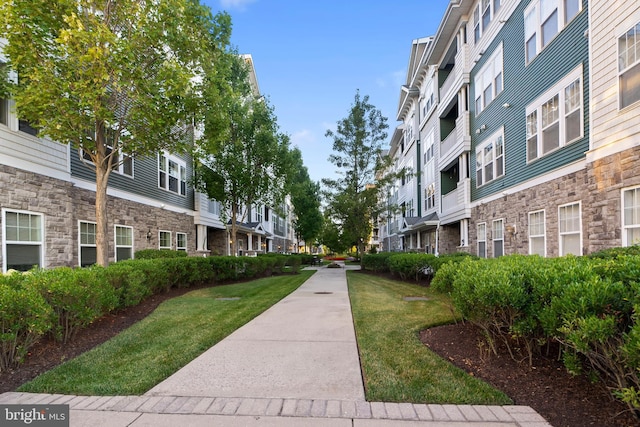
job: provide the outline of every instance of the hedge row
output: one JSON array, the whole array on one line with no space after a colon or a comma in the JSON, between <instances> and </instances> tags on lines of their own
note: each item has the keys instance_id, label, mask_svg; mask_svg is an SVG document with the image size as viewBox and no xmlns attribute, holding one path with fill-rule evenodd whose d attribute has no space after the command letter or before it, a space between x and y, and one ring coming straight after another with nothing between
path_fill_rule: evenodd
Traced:
<instances>
[{"instance_id":1,"label":"hedge row","mask_svg":"<svg viewBox=\"0 0 640 427\"><path fill-rule=\"evenodd\" d=\"M457 263L463 259L476 257L463 252L450 254L442 254L438 256L432 254L418 253L405 253L383 252L374 254L366 254L362 256L361 265L362 269L380 273L391 273L397 276L403 280L410 280L419 281L423 279L429 279L445 264L451 262Z\"/></svg>"},{"instance_id":2,"label":"hedge row","mask_svg":"<svg viewBox=\"0 0 640 427\"><path fill-rule=\"evenodd\" d=\"M619 249L602 252L589 257L542 258L537 256L510 255L494 259L466 259L457 264L446 264L441 267L431 284L436 290L450 294L454 306L459 313L484 331L490 346L495 352L495 344L498 340L504 343L513 355L521 351L531 361L533 354L541 352L552 343L559 343L564 364L570 372L577 374L586 370L595 374L634 410L640 410L640 255L627 255L637 253L637 248L627 250Z\"/></svg>"},{"instance_id":3,"label":"hedge row","mask_svg":"<svg viewBox=\"0 0 640 427\"><path fill-rule=\"evenodd\" d=\"M148 259L137 259L118 262L105 267L74 268L64 267L47 270L35 270L22 274L16 272L0 276L0 370L8 369L21 361L30 349L44 334L51 333L58 340L66 342L73 338L77 331L113 310L139 304L145 297L176 287L188 287L203 284L217 284L268 276L282 271L285 265L289 265L291 271L297 272L304 258L300 256L276 255L256 257L174 257L168 258L149 254Z\"/></svg>"}]
</instances>

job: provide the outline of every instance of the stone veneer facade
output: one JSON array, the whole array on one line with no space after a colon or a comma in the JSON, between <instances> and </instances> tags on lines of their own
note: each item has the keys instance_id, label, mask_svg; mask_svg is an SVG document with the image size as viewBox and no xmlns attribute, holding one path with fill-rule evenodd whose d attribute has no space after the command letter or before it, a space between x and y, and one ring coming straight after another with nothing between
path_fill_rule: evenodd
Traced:
<instances>
[{"instance_id":1,"label":"stone veneer facade","mask_svg":"<svg viewBox=\"0 0 640 427\"><path fill-rule=\"evenodd\" d=\"M477 224L483 222L487 223L487 257L493 256L491 221L504 218L504 254L529 254L528 225L528 212L545 209L547 257L559 256L558 206L581 201L582 239L582 250L584 255L608 248L622 246L621 231L621 191L626 188L640 185L640 146L586 164L584 169L578 171L513 194L506 195L496 200L480 204L473 208L470 225L471 253L477 254Z\"/></svg>"},{"instance_id":2,"label":"stone veneer facade","mask_svg":"<svg viewBox=\"0 0 640 427\"><path fill-rule=\"evenodd\" d=\"M0 208L27 211L44 214L44 267L71 266L78 266L78 221L86 221L95 222L95 192L78 188L69 182L18 169L5 165L0 165L0 186L3 190ZM195 228L192 216L146 205L124 199L109 196L107 201L109 240L109 261L115 260L115 247L113 242L114 224L133 227L133 251L150 248L158 248L158 230L171 231L173 249L176 242L176 232L187 233L187 252L191 255L195 254ZM148 231L151 230L151 239L147 240ZM0 234L5 229L0 223Z\"/></svg>"}]
</instances>

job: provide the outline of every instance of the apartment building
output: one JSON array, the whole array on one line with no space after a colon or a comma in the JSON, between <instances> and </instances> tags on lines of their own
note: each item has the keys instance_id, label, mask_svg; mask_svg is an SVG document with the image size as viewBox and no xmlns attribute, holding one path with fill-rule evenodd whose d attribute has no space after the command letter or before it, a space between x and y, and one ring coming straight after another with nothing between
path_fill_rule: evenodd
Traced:
<instances>
[{"instance_id":1,"label":"apartment building","mask_svg":"<svg viewBox=\"0 0 640 427\"><path fill-rule=\"evenodd\" d=\"M394 134L391 145L394 157L402 162L401 151L393 148L411 138L410 124L417 122L418 135L416 156L422 197L421 210L414 218L406 218L397 236L404 236L403 250L429 250L429 240L435 240L436 252L466 251L486 258L509 254L538 254L542 256L582 255L613 246L628 245L640 242L640 175L637 171L640 119L640 5L632 1L615 2L576 0L452 0L435 35L424 53L418 73L412 63L420 39L413 42L407 81L401 92L398 118L402 135ZM433 234L412 233L417 227L436 229ZM427 165L432 158L435 165L435 177ZM433 84L433 99L428 91Z\"/></svg>"},{"instance_id":2,"label":"apartment building","mask_svg":"<svg viewBox=\"0 0 640 427\"><path fill-rule=\"evenodd\" d=\"M95 175L91 162L80 150L39 136L36 129L16 117L14 101L0 98L0 229L2 248L0 257L3 272L9 269L26 270L32 267L86 266L96 262ZM189 184L192 173L192 160L186 155L162 151L153 156L132 158L125 153L118 153L121 163L109 178L107 209L109 236L109 262L133 258L135 251L148 248L186 251L189 255L230 255L228 220L219 203L194 190ZM256 215L240 228L239 238L245 242L243 255L253 255L291 246L291 214L278 219L277 227L267 208L263 208L266 216ZM258 84L252 67L251 81ZM0 63L4 59L1 55L3 44L0 40Z\"/></svg>"}]
</instances>

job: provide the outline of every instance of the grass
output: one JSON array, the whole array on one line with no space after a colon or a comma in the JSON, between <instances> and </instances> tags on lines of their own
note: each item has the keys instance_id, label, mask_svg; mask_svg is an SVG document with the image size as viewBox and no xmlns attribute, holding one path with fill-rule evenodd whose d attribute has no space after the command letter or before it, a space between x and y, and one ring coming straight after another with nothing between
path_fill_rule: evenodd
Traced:
<instances>
[{"instance_id":1,"label":"grass","mask_svg":"<svg viewBox=\"0 0 640 427\"><path fill-rule=\"evenodd\" d=\"M463 404L512 404L511 400L503 393L445 361L421 343L418 335L420 331L429 327L450 323L455 320L447 303L447 297L432 291L428 288L375 276L348 271L347 278L366 391L366 399L370 401ZM427 297L429 301L404 301L404 296Z\"/></svg>"},{"instance_id":2,"label":"grass","mask_svg":"<svg viewBox=\"0 0 640 427\"><path fill-rule=\"evenodd\" d=\"M39 376L32 381L20 387L18 391L86 395L141 395L172 374L209 348L296 289L315 272L304 271L296 275L277 276L243 283L196 290L163 303L149 316L98 347ZM239 297L239 300L218 300L218 298Z\"/></svg>"}]
</instances>

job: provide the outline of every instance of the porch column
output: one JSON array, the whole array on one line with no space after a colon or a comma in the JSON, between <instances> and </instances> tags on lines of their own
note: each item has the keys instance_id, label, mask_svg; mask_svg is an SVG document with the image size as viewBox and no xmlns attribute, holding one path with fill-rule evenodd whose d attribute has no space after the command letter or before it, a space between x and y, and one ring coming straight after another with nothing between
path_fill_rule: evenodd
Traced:
<instances>
[{"instance_id":1,"label":"porch column","mask_svg":"<svg viewBox=\"0 0 640 427\"><path fill-rule=\"evenodd\" d=\"M462 219L460 222L460 245L461 247L465 247L469 245L468 236L468 232L469 220L467 219Z\"/></svg>"},{"instance_id":2,"label":"porch column","mask_svg":"<svg viewBox=\"0 0 640 427\"><path fill-rule=\"evenodd\" d=\"M248 233L247 236L247 246L246 251L252 251L253 249L253 235L252 233Z\"/></svg>"},{"instance_id":3,"label":"porch column","mask_svg":"<svg viewBox=\"0 0 640 427\"><path fill-rule=\"evenodd\" d=\"M207 247L207 226L198 224L197 227L197 235L196 250L200 252L204 252L208 250Z\"/></svg>"}]
</instances>

